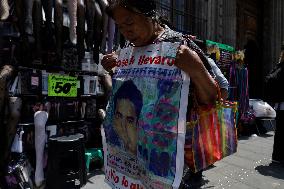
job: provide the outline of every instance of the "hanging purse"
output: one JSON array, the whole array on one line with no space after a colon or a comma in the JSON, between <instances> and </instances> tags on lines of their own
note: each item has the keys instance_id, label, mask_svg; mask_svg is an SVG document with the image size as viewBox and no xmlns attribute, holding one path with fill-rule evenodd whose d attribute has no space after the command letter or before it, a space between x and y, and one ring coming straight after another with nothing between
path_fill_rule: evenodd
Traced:
<instances>
[{"instance_id":1,"label":"hanging purse","mask_svg":"<svg viewBox=\"0 0 284 189\"><path fill-rule=\"evenodd\" d=\"M193 107L190 112L190 120L187 124L186 128L185 151L185 162L191 170L191 171L196 172L206 168L210 165L223 158L236 152L237 148L236 119L235 121L237 110L237 102L223 101L220 94L220 89L218 89L218 99L214 105L204 106L198 106L195 99L193 103Z\"/></svg>"}]
</instances>

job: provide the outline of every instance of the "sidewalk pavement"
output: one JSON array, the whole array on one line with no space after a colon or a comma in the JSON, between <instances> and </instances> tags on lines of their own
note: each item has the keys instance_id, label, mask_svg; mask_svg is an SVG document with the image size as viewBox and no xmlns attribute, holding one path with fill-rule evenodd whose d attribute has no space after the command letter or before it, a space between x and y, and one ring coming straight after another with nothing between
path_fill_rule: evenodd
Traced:
<instances>
[{"instance_id":1,"label":"sidewalk pavement","mask_svg":"<svg viewBox=\"0 0 284 189\"><path fill-rule=\"evenodd\" d=\"M271 157L273 146L274 132L268 132L268 133L260 136L242 137L239 138L238 149L237 153L223 159L215 164L207 170L203 172L203 179L200 188L205 189L205 188L230 189L284 189L284 167L279 165L271 164ZM104 183L104 176L103 172L96 172L90 176L87 185L82 188L84 189L111 189L108 185Z\"/></svg>"}]
</instances>

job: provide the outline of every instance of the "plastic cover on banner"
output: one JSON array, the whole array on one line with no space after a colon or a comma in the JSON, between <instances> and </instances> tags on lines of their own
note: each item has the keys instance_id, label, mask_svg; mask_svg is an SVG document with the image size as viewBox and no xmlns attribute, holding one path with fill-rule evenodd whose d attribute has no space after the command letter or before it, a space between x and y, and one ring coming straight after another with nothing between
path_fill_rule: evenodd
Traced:
<instances>
[{"instance_id":1,"label":"plastic cover on banner","mask_svg":"<svg viewBox=\"0 0 284 189\"><path fill-rule=\"evenodd\" d=\"M107 109L106 118L103 124L105 136L103 136L104 146L104 160L106 180L109 185L113 188L122 189L130 188L141 189L157 189L178 188L182 178L184 162L184 147L187 105L189 89L189 77L174 65L177 49L180 43L162 42L163 43L153 44L143 47L128 47L121 50L117 62L117 68L113 77L113 89Z\"/></svg>"}]
</instances>

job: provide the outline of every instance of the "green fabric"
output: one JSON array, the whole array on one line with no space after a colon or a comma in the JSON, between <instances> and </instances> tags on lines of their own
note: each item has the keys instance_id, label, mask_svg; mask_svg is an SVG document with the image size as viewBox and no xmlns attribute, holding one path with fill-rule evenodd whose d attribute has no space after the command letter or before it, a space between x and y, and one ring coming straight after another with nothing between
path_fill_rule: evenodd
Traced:
<instances>
[{"instance_id":1,"label":"green fabric","mask_svg":"<svg viewBox=\"0 0 284 189\"><path fill-rule=\"evenodd\" d=\"M90 149L86 149L85 151L86 167L88 172L89 170L90 164L92 160L99 160L102 164L103 162L103 153L101 148L92 148Z\"/></svg>"}]
</instances>

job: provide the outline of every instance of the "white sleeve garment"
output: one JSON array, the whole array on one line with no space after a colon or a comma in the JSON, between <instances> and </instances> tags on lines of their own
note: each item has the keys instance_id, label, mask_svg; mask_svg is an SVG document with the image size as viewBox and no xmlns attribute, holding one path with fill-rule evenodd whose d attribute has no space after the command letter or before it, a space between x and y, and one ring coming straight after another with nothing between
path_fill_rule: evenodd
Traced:
<instances>
[{"instance_id":1,"label":"white sleeve garment","mask_svg":"<svg viewBox=\"0 0 284 189\"><path fill-rule=\"evenodd\" d=\"M215 78L215 79L217 82L220 88L226 89L228 92L228 88L229 84L228 81L223 74L214 61L214 60L208 57L207 56L208 61L212 68L212 70L214 73L216 77Z\"/></svg>"},{"instance_id":2,"label":"white sleeve garment","mask_svg":"<svg viewBox=\"0 0 284 189\"><path fill-rule=\"evenodd\" d=\"M44 150L45 146L46 138L45 126L48 118L48 113L45 111L37 111L34 115L35 135L35 140L36 160L36 165L35 178L35 182L36 186L40 186L41 184L44 180L44 172L43 168L44 160Z\"/></svg>"}]
</instances>

